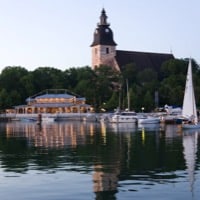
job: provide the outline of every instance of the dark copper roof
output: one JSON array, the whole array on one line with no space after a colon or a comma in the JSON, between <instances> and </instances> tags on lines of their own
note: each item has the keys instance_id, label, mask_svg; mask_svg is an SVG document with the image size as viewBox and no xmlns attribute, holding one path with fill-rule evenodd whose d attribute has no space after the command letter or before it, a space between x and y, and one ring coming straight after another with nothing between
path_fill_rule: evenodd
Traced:
<instances>
[{"instance_id":1,"label":"dark copper roof","mask_svg":"<svg viewBox=\"0 0 200 200\"><path fill-rule=\"evenodd\" d=\"M174 58L173 54L161 53L140 52L135 51L125 51L117 50L116 53L116 59L119 66L122 71L125 65L133 63L142 70L143 69L148 68L152 68L156 70L156 71L160 71L160 70L162 63L166 61Z\"/></svg>"},{"instance_id":2,"label":"dark copper roof","mask_svg":"<svg viewBox=\"0 0 200 200\"><path fill-rule=\"evenodd\" d=\"M107 22L107 18L105 10L103 9L101 13L100 19L100 23L98 23L98 25L96 29L95 29L93 41L91 45L91 47L97 45L110 45L114 46L118 45L114 42L113 35L113 33L109 26L111 25L108 23Z\"/></svg>"}]
</instances>

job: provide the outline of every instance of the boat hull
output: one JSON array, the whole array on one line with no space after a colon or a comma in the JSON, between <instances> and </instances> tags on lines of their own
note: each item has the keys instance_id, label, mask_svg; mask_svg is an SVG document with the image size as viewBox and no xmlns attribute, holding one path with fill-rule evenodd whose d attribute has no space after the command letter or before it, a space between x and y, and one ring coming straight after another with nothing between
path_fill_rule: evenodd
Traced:
<instances>
[{"instance_id":1,"label":"boat hull","mask_svg":"<svg viewBox=\"0 0 200 200\"><path fill-rule=\"evenodd\" d=\"M185 129L200 129L200 124L182 124L182 128Z\"/></svg>"},{"instance_id":2,"label":"boat hull","mask_svg":"<svg viewBox=\"0 0 200 200\"><path fill-rule=\"evenodd\" d=\"M140 115L142 116L138 116L137 122L139 123L137 124L155 124L160 123L160 119L161 118L152 116L144 115Z\"/></svg>"},{"instance_id":3,"label":"boat hull","mask_svg":"<svg viewBox=\"0 0 200 200\"><path fill-rule=\"evenodd\" d=\"M134 112L121 112L123 113L119 113L113 114L113 115L109 117L109 122L114 123L136 123L137 121L137 114Z\"/></svg>"},{"instance_id":4,"label":"boat hull","mask_svg":"<svg viewBox=\"0 0 200 200\"><path fill-rule=\"evenodd\" d=\"M136 123L137 119L133 117L119 117L115 116L117 117L114 116L110 118L109 121L109 122L114 123Z\"/></svg>"}]
</instances>

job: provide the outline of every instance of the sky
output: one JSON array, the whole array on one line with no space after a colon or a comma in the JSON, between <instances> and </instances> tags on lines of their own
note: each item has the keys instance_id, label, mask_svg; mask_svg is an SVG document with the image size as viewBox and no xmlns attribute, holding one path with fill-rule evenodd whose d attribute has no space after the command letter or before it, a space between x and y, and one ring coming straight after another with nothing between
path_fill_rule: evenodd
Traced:
<instances>
[{"instance_id":1,"label":"sky","mask_svg":"<svg viewBox=\"0 0 200 200\"><path fill-rule=\"evenodd\" d=\"M9 66L20 66L32 71L39 67L51 67L64 70L74 67L78 67L91 66L91 44L93 40L93 34L99 20L102 8L104 8L109 19L107 19L114 34L114 39L117 44L117 50L122 50L163 53L173 53L176 58L185 58L192 57L199 65L200 61L200 26L199 22L200 18L200 0L126 0L122 1L112 0L0 0L0 71Z\"/></svg>"}]
</instances>

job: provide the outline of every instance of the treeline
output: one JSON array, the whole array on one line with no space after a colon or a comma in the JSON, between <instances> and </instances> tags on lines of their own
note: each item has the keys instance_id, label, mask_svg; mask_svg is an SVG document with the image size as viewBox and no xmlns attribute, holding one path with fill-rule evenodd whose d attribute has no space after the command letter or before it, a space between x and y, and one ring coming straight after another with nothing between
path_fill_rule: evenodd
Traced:
<instances>
[{"instance_id":1,"label":"treeline","mask_svg":"<svg viewBox=\"0 0 200 200\"><path fill-rule=\"evenodd\" d=\"M25 99L46 89L67 89L86 98L88 104L93 105L97 112L102 110L111 111L119 106L123 109L127 108L127 87L129 91L128 93L130 97L130 110L141 111L142 106L145 111L150 111L165 104L182 106L187 69L188 63L188 59L175 59L165 62L162 66L159 72L158 72L151 68L147 68L142 71L133 63L123 67L125 70L121 73L114 71L109 66L102 66L94 71L88 66L76 68L70 68L63 71L52 67L39 67L33 71L29 71L23 67L17 66L10 66L3 69L0 75L0 109L11 108L17 105L26 104ZM197 103L200 103L200 72L199 67L193 59L193 74L195 91Z\"/></svg>"}]
</instances>

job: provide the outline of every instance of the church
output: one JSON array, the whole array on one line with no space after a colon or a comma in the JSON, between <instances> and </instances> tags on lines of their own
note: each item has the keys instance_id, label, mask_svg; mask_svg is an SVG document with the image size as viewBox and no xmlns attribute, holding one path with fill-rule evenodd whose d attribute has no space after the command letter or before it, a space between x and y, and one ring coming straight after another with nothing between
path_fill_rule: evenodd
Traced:
<instances>
[{"instance_id":1,"label":"church","mask_svg":"<svg viewBox=\"0 0 200 200\"><path fill-rule=\"evenodd\" d=\"M104 7L101 12L100 18L100 22L98 23L96 28L94 32L93 41L91 45L92 53L92 69L98 68L99 67L103 65L112 67L113 69L118 71L121 72L127 64L135 64L141 70L145 69L146 68L151 68L155 70L155 71L159 71L161 67L161 66L164 62L174 58L173 54L167 53L161 53L143 52L133 51L117 50L116 48L117 44L114 40L113 32L110 27L110 25L107 21L107 17Z\"/></svg>"}]
</instances>

